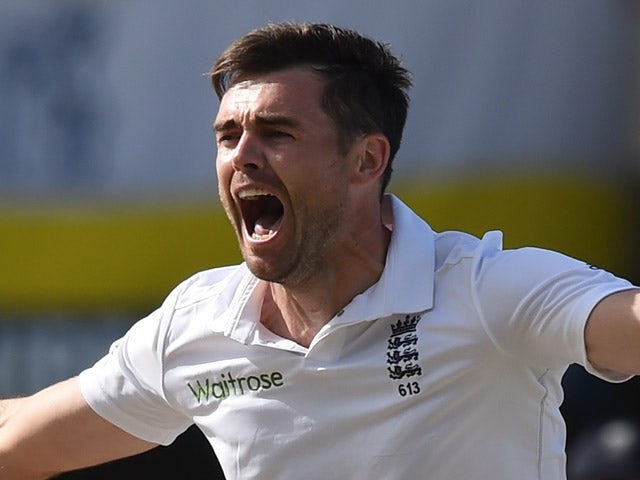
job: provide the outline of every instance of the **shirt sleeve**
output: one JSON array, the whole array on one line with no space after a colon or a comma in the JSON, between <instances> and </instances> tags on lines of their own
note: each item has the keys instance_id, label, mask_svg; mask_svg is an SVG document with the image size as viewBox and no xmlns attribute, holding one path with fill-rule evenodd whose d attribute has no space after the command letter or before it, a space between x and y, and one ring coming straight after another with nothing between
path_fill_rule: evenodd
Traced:
<instances>
[{"instance_id":1,"label":"shirt sleeve","mask_svg":"<svg viewBox=\"0 0 640 480\"><path fill-rule=\"evenodd\" d=\"M614 372L596 370L587 360L584 331L589 316L594 307L607 296L634 287L631 283L586 263L559 253L543 249L529 248L502 251L500 247L501 237L487 235L481 242L479 250L474 258L473 277L472 281L474 301L483 321L487 332L497 346L509 354L522 359L530 364L546 368L561 368L573 363L579 364L592 374L609 381L623 381L630 377L618 375Z\"/></svg>"},{"instance_id":2,"label":"shirt sleeve","mask_svg":"<svg viewBox=\"0 0 640 480\"><path fill-rule=\"evenodd\" d=\"M168 445L193 422L172 406L164 394L163 381L163 356L166 333L173 312L172 303L169 298L161 308L137 323L119 340L112 345L110 351L92 367L81 372L79 379L80 389L87 402L94 411L104 418L130 434L147 441L164 445Z\"/></svg>"}]
</instances>

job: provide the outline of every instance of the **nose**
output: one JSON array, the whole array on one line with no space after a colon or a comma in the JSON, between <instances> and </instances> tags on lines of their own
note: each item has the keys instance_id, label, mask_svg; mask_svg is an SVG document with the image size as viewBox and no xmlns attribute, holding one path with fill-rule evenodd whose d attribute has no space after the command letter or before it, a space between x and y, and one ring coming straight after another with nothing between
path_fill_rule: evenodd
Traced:
<instances>
[{"instance_id":1,"label":"nose","mask_svg":"<svg viewBox=\"0 0 640 480\"><path fill-rule=\"evenodd\" d=\"M265 161L259 140L254 134L244 131L240 137L232 153L232 163L235 170L239 171L243 171L257 170L263 167Z\"/></svg>"}]
</instances>

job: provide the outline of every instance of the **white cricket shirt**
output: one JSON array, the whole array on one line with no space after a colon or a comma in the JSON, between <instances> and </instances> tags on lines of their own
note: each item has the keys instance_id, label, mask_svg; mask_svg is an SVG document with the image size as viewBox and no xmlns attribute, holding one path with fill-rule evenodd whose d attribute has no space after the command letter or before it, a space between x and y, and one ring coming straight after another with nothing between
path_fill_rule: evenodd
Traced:
<instances>
[{"instance_id":1,"label":"white cricket shirt","mask_svg":"<svg viewBox=\"0 0 640 480\"><path fill-rule=\"evenodd\" d=\"M501 234L493 231L480 240L460 232L435 233L405 205L393 197L394 227L384 272L378 282L356 298L320 331L308 349L275 335L258 323L264 285L242 265L201 272L177 287L158 310L136 324L103 359L80 375L80 386L87 401L97 413L128 432L148 441L167 444L194 422L210 440L228 480L303 479L556 480L565 479L565 426L558 410L563 398L560 381L567 366L577 361L593 372L586 359L583 331L590 311L604 296L632 287L628 282L560 254L533 248L501 251Z\"/></svg>"}]
</instances>

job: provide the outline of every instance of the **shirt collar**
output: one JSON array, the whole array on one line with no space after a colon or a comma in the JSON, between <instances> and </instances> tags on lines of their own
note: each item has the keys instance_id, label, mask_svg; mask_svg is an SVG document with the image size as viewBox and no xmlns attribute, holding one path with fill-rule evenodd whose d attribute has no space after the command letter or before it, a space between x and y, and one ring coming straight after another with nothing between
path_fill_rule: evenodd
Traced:
<instances>
[{"instance_id":1,"label":"shirt collar","mask_svg":"<svg viewBox=\"0 0 640 480\"><path fill-rule=\"evenodd\" d=\"M352 300L338 317L334 323L348 323L365 320L373 320L395 314L420 312L431 309L433 305L435 258L434 233L426 222L394 195L387 195L391 202L393 218L391 240L389 246L384 270L378 282Z\"/></svg>"}]
</instances>

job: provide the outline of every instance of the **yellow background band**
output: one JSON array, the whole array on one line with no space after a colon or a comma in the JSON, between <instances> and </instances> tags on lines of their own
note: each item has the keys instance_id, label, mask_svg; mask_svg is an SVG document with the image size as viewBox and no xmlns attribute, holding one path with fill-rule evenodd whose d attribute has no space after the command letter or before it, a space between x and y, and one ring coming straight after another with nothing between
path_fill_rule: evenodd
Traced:
<instances>
[{"instance_id":1,"label":"yellow background band","mask_svg":"<svg viewBox=\"0 0 640 480\"><path fill-rule=\"evenodd\" d=\"M100 203L89 205L54 204L27 207L17 205L0 207L0 255L3 273L0 277L0 312L68 310L93 311L117 309L148 310L158 305L173 286L196 271L216 266L236 263L241 260L232 230L221 208L211 198L187 205L143 207L134 204ZM616 184L594 179L580 179L556 176L494 178L458 181L433 185L422 183L400 185L391 189L426 219L435 230L457 229L480 235L488 230L499 229L505 231L505 247L533 245L555 249L624 275L631 273L631 220L633 216L628 193Z\"/></svg>"},{"instance_id":2,"label":"yellow background band","mask_svg":"<svg viewBox=\"0 0 640 480\"><path fill-rule=\"evenodd\" d=\"M203 203L176 207L155 207L116 206L109 204L82 206L57 205L43 208L0 210L0 236L2 240L3 274L0 278L0 310L82 309L146 309L160 301L176 283L199 270L240 260L232 231L223 212L212 203Z\"/></svg>"}]
</instances>

